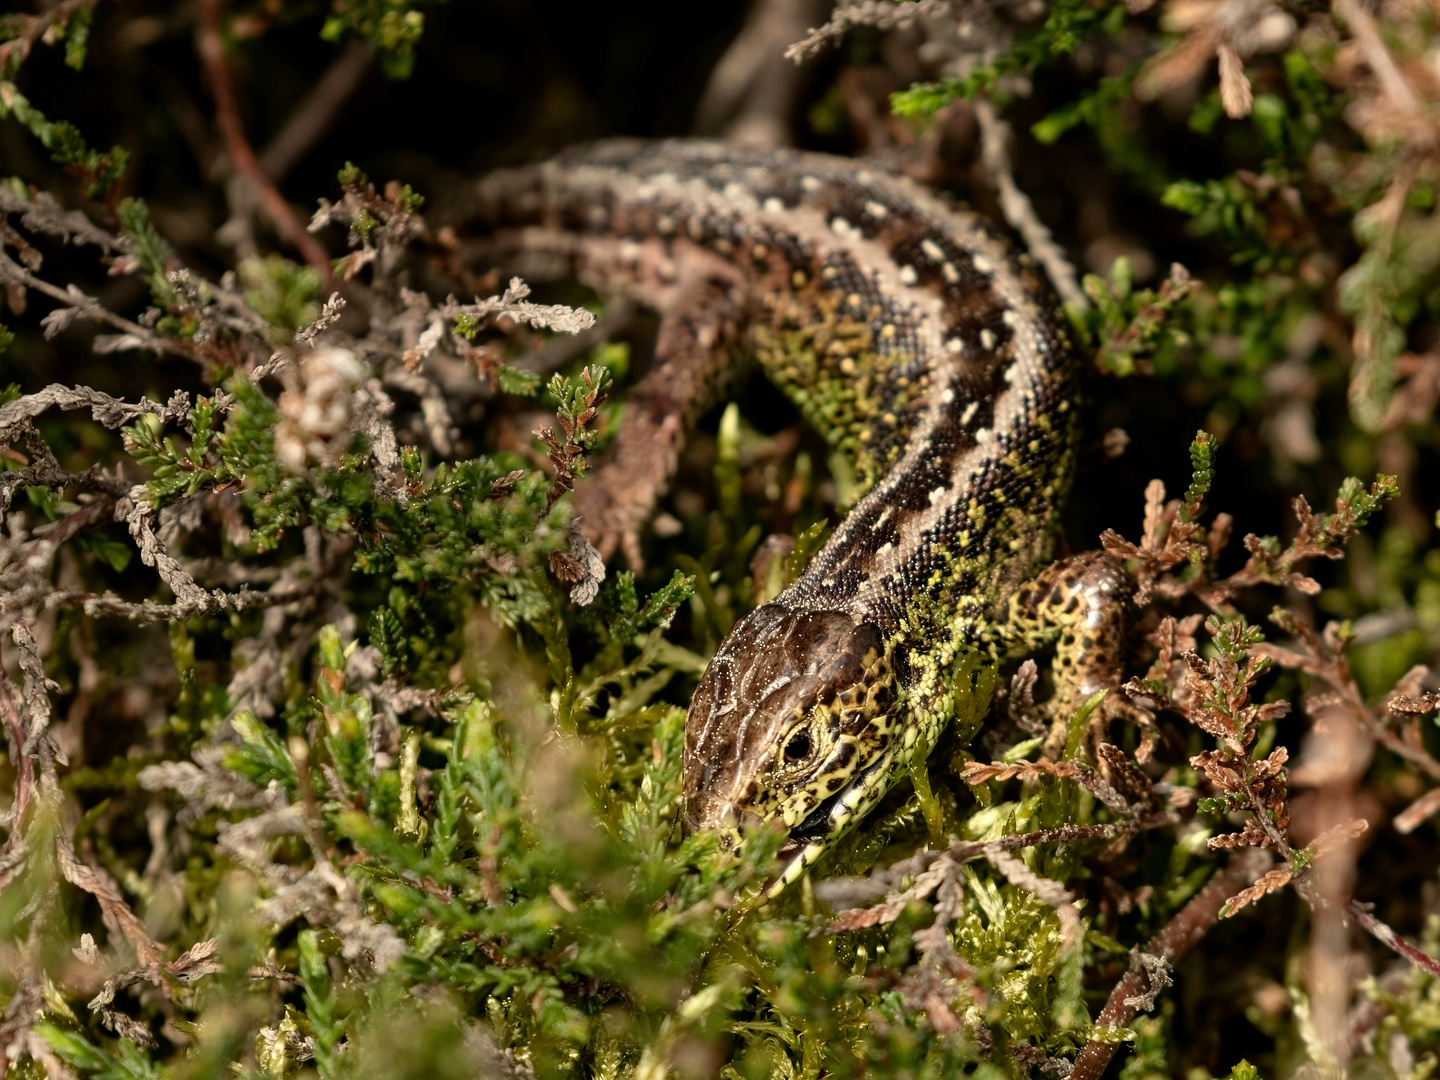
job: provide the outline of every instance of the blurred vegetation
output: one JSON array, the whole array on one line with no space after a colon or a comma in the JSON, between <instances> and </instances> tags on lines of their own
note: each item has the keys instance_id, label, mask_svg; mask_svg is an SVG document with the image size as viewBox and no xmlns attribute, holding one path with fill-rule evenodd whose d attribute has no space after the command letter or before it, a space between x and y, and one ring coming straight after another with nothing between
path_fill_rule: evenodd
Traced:
<instances>
[{"instance_id":1,"label":"blurred vegetation","mask_svg":"<svg viewBox=\"0 0 1440 1080\"><path fill-rule=\"evenodd\" d=\"M678 826L685 707L706 658L737 618L798 574L834 522L846 465L759 379L701 423L645 546L646 569L598 575L570 528L569 489L603 448L654 341L653 319L562 281L532 300L499 277L464 283L476 304L448 302L446 214L472 176L602 134L681 135L746 14L740 7L371 2L147 5L134 0L64 0L0 17L0 510L0 713L9 739L0 778L0 1059L8 1077L397 1076L677 1077L1058 1075L1105 1043L1122 1047L1110 1076L1431 1076L1440 1048L1440 896L1437 892L1440 402L1440 16L1432 5L1197 0L927 5L925 21L894 25L904 5L857 6L847 32L813 35L788 114L801 146L884 158L1001 216L1003 171L984 151L983 108L1008 127L1010 172L1083 278L1068 316L1087 359L1085 447L1064 530L1073 551L1104 545L1127 558L1143 594L1129 651L1129 720L1097 761L1077 717L1064 761L1039 762L1027 671L1006 668L975 743L949 740L799 887L758 906L782 837L759 833L734 854ZM1134 954L1243 869L1172 970ZM1128 977L1139 1002L1115 1025L1101 1011ZM556 352L595 312L611 338ZM1403 960L1365 920L1401 934Z\"/></svg>"}]
</instances>

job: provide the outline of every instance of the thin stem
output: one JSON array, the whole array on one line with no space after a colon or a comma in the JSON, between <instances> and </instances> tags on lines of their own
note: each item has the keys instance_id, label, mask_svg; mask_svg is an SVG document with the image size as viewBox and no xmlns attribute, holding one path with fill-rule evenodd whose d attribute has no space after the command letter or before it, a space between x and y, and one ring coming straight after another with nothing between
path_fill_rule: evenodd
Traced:
<instances>
[{"instance_id":1,"label":"thin stem","mask_svg":"<svg viewBox=\"0 0 1440 1080\"><path fill-rule=\"evenodd\" d=\"M1434 977L1440 977L1440 961L1412 945L1381 920L1377 918L1363 905L1352 899L1348 902L1348 912L1360 925L1378 940L1417 968Z\"/></svg>"},{"instance_id":2,"label":"thin stem","mask_svg":"<svg viewBox=\"0 0 1440 1080\"><path fill-rule=\"evenodd\" d=\"M1225 902L1257 877L1270 862L1270 857L1254 848L1242 855L1237 855L1200 890L1141 951L1170 963L1182 956L1201 940L1214 925ZM1144 972L1137 963L1116 984L1095 1022L1097 1027L1117 1028L1126 1026L1136 1015L1136 1002L1143 993ZM1091 1039L1076 1057L1070 1080L1099 1080L1116 1052L1117 1043Z\"/></svg>"},{"instance_id":3,"label":"thin stem","mask_svg":"<svg viewBox=\"0 0 1440 1080\"><path fill-rule=\"evenodd\" d=\"M1335 0L1333 8L1347 24L1390 101L1401 112L1416 118L1421 111L1413 90L1382 40L1374 19L1357 0Z\"/></svg>"},{"instance_id":4,"label":"thin stem","mask_svg":"<svg viewBox=\"0 0 1440 1080\"><path fill-rule=\"evenodd\" d=\"M305 223L288 204L260 163L245 136L240 120L221 30L223 0L201 0L197 47L208 74L216 107L216 116L232 166L251 184L266 215L277 229L324 277L328 287L333 287L334 280L330 255L307 230Z\"/></svg>"},{"instance_id":5,"label":"thin stem","mask_svg":"<svg viewBox=\"0 0 1440 1080\"><path fill-rule=\"evenodd\" d=\"M176 621L201 614L255 610L296 602L312 597L318 591L316 587L305 585L267 592L246 591L224 594L220 599L211 594L209 602L164 604L147 601L139 603L126 601L111 593L94 593L78 590L26 590L24 594L0 595L0 613L39 605L47 609L62 607L78 607L88 615L112 615L122 617L138 624Z\"/></svg>"},{"instance_id":6,"label":"thin stem","mask_svg":"<svg viewBox=\"0 0 1440 1080\"><path fill-rule=\"evenodd\" d=\"M991 102L982 97L975 100L974 109L981 133L982 163L997 191L1002 212L1007 222L1021 234L1029 252L1044 268L1052 284L1064 303L1081 310L1090 308L1090 301L1078 283L1075 271L1060 245L1055 242L1047 226L1040 220L1029 197L1014 180L1008 148L1009 124L1000 118Z\"/></svg>"}]
</instances>

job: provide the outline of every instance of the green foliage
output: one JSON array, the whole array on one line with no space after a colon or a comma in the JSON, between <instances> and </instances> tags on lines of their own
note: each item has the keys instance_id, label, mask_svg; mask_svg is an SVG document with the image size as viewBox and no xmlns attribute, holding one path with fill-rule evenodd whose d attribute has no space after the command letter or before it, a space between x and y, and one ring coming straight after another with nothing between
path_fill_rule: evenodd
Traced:
<instances>
[{"instance_id":1,"label":"green foliage","mask_svg":"<svg viewBox=\"0 0 1440 1080\"><path fill-rule=\"evenodd\" d=\"M105 153L90 148L77 128L65 121L50 121L9 79L0 79L0 120L13 119L25 127L38 142L51 153L52 159L74 173L82 179L86 195L95 198L109 197L126 171L129 158L128 152L118 146ZM66 55L83 61L83 34L79 50L75 50L73 38Z\"/></svg>"},{"instance_id":2,"label":"green foliage","mask_svg":"<svg viewBox=\"0 0 1440 1080\"><path fill-rule=\"evenodd\" d=\"M69 20L61 26L57 38L65 42L65 61L68 66L78 71L82 69L87 51L92 14L92 7L84 5L75 8Z\"/></svg>"},{"instance_id":3,"label":"green foliage","mask_svg":"<svg viewBox=\"0 0 1440 1080\"><path fill-rule=\"evenodd\" d=\"M322 282L319 272L312 267L299 265L275 254L262 258L251 258L240 262L236 270L245 289L245 302L277 330L277 343L287 342L294 331L314 321L318 313Z\"/></svg>"},{"instance_id":4,"label":"green foliage","mask_svg":"<svg viewBox=\"0 0 1440 1080\"><path fill-rule=\"evenodd\" d=\"M292 738L291 749L247 719L237 726L244 740L229 764L258 783L278 782L291 792L325 789L327 761L348 795L322 806L324 836L352 850L350 874L408 945L392 976L405 983L448 987L464 1000L479 1001L508 1043L525 1042L547 1075L567 1075L586 1046L633 1043L654 1032L720 931L730 922L726 899L757 886L780 838L766 835L735 857L722 856L708 835L676 841L684 711L635 703L641 712L612 715L582 739L545 751L542 719L530 707L502 722L493 703L461 696L445 707L444 756L430 765L428 830L420 840L397 830L396 771L377 767L368 750L374 723L366 699L342 690L343 649L329 630L313 702L325 736L311 748ZM333 936L306 929L298 937L303 1031L315 1040L314 1059L322 1077L339 1067L336 1047L385 1015L383 1000L354 1001L348 1013L326 961L340 946ZM625 1036L606 1032L605 1002L627 999L640 1008ZM653 726L645 739L634 739L631 722L644 715ZM601 808L615 815L613 829L602 828L590 816Z\"/></svg>"},{"instance_id":5,"label":"green foliage","mask_svg":"<svg viewBox=\"0 0 1440 1080\"><path fill-rule=\"evenodd\" d=\"M1253 263L1260 272L1271 269L1274 259L1274 248L1268 237L1269 219L1260 205L1255 183L1228 176L1222 179L1200 182L1188 180L1177 181L1166 188L1161 197L1162 204L1180 211L1192 219L1191 226L1196 235L1217 237L1223 241L1232 261L1238 264Z\"/></svg>"},{"instance_id":6,"label":"green foliage","mask_svg":"<svg viewBox=\"0 0 1440 1080\"><path fill-rule=\"evenodd\" d=\"M972 97L979 92L992 90L1002 76L1014 73L1030 73L1050 65L1074 51L1086 36L1098 32L1113 35L1122 27L1125 14L1123 6L1115 3L1092 3L1087 0L1061 0L1049 5L1044 23L1018 32L1009 49L991 62L979 65L965 77L949 77L933 83L917 84L891 95L891 110L897 116L926 117L958 99Z\"/></svg>"},{"instance_id":7,"label":"green foliage","mask_svg":"<svg viewBox=\"0 0 1440 1080\"><path fill-rule=\"evenodd\" d=\"M233 482L244 484L249 505L262 528L255 538L260 551L277 544L285 525L299 520L302 487L296 478L287 478L274 455L274 429L279 419L275 406L247 380L237 379L230 384L234 396L222 406L221 397L201 398L195 404L189 438L164 434L164 424L152 413L123 430L127 448L141 465L151 470L151 479L145 488L152 505L157 509L179 496L194 494L207 487Z\"/></svg>"},{"instance_id":8,"label":"green foliage","mask_svg":"<svg viewBox=\"0 0 1440 1080\"><path fill-rule=\"evenodd\" d=\"M518 397L534 397L539 391L541 384L541 378L533 372L502 364L497 366L496 372L497 386L502 393ZM457 323L461 320L457 318Z\"/></svg>"},{"instance_id":9,"label":"green foliage","mask_svg":"<svg viewBox=\"0 0 1440 1080\"><path fill-rule=\"evenodd\" d=\"M97 1080L162 1080L165 1074L147 1052L130 1039L117 1039L113 1053L92 1043L79 1033L64 1029L52 1023L42 1022L37 1029L39 1035L62 1061L80 1072Z\"/></svg>"},{"instance_id":10,"label":"green foliage","mask_svg":"<svg viewBox=\"0 0 1440 1080\"><path fill-rule=\"evenodd\" d=\"M1214 476L1213 462L1214 440L1207 432L1200 431L1191 443L1190 456L1192 467L1192 481L1183 498L1179 519L1183 522L1198 521L1203 511L1204 501L1209 492Z\"/></svg>"},{"instance_id":11,"label":"green foliage","mask_svg":"<svg viewBox=\"0 0 1440 1080\"><path fill-rule=\"evenodd\" d=\"M93 3L82 2L77 4L57 4L54 11L38 16L16 14L0 16L0 42L13 41L33 32L32 19L43 20L44 41L48 44L64 44L66 65L78 71L83 68L92 19ZM5 50L4 65L0 70L0 78L13 79L26 58L28 48Z\"/></svg>"},{"instance_id":12,"label":"green foliage","mask_svg":"<svg viewBox=\"0 0 1440 1080\"><path fill-rule=\"evenodd\" d=\"M510 627L549 616L555 601L545 575L550 553L566 545L565 510L547 505L545 476L529 473L497 498L491 494L518 461L501 458L442 465L411 494L404 506L387 502L373 507L373 525L363 532L355 566L362 573L391 583L387 594L384 639L395 652L387 654L387 663L403 667L423 684L440 679L456 658L457 639L475 602L484 603L496 618Z\"/></svg>"},{"instance_id":13,"label":"green foliage","mask_svg":"<svg viewBox=\"0 0 1440 1080\"><path fill-rule=\"evenodd\" d=\"M16 14L0 17L0 116L18 121L52 155L52 159L81 180L86 197L111 199L126 169L129 153L117 146L105 153L90 148L77 128L65 121L52 121L19 90L15 81L37 37L49 45L63 44L65 64L77 71L83 69L88 45L94 2L52 5L51 9L32 15Z\"/></svg>"},{"instance_id":14,"label":"green foliage","mask_svg":"<svg viewBox=\"0 0 1440 1080\"><path fill-rule=\"evenodd\" d=\"M424 14L417 9L420 4L403 0L333 0L332 11L321 29L321 37L328 41L337 41L353 34L370 42L379 50L383 70L387 77L394 79L407 79L414 68L415 48L424 32Z\"/></svg>"},{"instance_id":15,"label":"green foliage","mask_svg":"<svg viewBox=\"0 0 1440 1080\"><path fill-rule=\"evenodd\" d=\"M179 299L168 277L173 256L168 245L151 223L148 208L142 199L126 198L119 203L116 210L128 248L128 253L138 262L140 275L150 288L152 298L157 305L173 314L179 306Z\"/></svg>"},{"instance_id":16,"label":"green foliage","mask_svg":"<svg viewBox=\"0 0 1440 1080\"><path fill-rule=\"evenodd\" d=\"M609 367L593 364L584 368L577 377L567 377L558 373L553 376L547 388L551 397L558 404L557 417L566 436L583 451L592 450L599 433L589 426L588 412L592 417L594 400L608 393L613 385L613 379Z\"/></svg>"},{"instance_id":17,"label":"green foliage","mask_svg":"<svg viewBox=\"0 0 1440 1080\"><path fill-rule=\"evenodd\" d=\"M1093 306L1069 312L1072 323L1079 331L1087 345L1095 350L1095 364L1103 370L1122 376L1134 374L1144 358L1152 356L1173 356L1179 351L1187 350L1193 340L1182 324L1176 325L1186 314L1185 304L1196 286L1180 268L1173 268L1169 278L1158 290L1134 288L1130 262L1122 256L1111 267L1108 281L1094 275L1085 275L1083 287Z\"/></svg>"}]
</instances>

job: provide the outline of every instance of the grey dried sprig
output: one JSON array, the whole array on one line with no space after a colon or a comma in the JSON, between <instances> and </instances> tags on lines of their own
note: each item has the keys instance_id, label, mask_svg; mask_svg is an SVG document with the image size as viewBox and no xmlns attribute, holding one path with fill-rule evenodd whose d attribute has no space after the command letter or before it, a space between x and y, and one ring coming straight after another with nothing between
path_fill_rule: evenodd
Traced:
<instances>
[{"instance_id":1,"label":"grey dried sprig","mask_svg":"<svg viewBox=\"0 0 1440 1080\"><path fill-rule=\"evenodd\" d=\"M915 3L901 4L890 3L885 0L843 0L835 6L829 18L821 27L810 29L806 36L788 47L784 56L799 63L811 58L836 44L851 30L864 27L880 30L902 29L912 25L921 17L942 14L951 7L949 0L919 0Z\"/></svg>"},{"instance_id":2,"label":"grey dried sprig","mask_svg":"<svg viewBox=\"0 0 1440 1080\"><path fill-rule=\"evenodd\" d=\"M503 316L511 318L534 327L572 334L592 327L596 322L594 314L583 308L574 308L563 305L546 305L536 304L526 299L531 293L530 287L518 277L512 277L504 292L483 300L477 297L473 304L460 304L452 295L437 311L442 318L453 320L465 318L478 322Z\"/></svg>"}]
</instances>

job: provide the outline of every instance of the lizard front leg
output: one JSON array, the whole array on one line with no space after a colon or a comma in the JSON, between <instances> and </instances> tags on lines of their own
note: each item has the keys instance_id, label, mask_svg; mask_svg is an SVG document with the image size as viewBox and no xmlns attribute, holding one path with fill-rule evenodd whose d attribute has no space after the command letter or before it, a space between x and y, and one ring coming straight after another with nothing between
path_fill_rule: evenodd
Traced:
<instances>
[{"instance_id":1,"label":"lizard front leg","mask_svg":"<svg viewBox=\"0 0 1440 1080\"><path fill-rule=\"evenodd\" d=\"M1125 636L1135 586L1119 560L1106 552L1092 551L1052 563L1018 589L1009 600L1005 619L997 628L998 642L1012 654L1037 651L1053 644L1055 690L1047 706L1052 725L1041 750L1044 757L1054 759L1064 751L1070 720L1091 695L1103 690L1110 692L1104 705L1093 717L1085 738L1087 745L1099 739L1109 718L1124 710L1119 688L1122 682Z\"/></svg>"}]
</instances>

